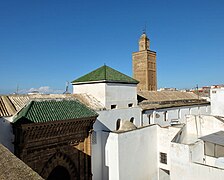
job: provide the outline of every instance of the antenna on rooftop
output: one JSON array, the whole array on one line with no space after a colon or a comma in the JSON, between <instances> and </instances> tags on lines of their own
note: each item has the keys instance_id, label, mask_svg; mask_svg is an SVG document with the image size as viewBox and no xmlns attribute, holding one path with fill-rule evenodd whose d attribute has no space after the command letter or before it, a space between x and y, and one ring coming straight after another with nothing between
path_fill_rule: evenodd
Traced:
<instances>
[{"instance_id":1,"label":"antenna on rooftop","mask_svg":"<svg viewBox=\"0 0 224 180\"><path fill-rule=\"evenodd\" d=\"M12 94L18 94L19 92L19 84L17 84L16 89L16 91Z\"/></svg>"},{"instance_id":2,"label":"antenna on rooftop","mask_svg":"<svg viewBox=\"0 0 224 180\"><path fill-rule=\"evenodd\" d=\"M69 84L69 82L67 80L66 83L65 92L62 94L70 94L68 90Z\"/></svg>"},{"instance_id":3,"label":"antenna on rooftop","mask_svg":"<svg viewBox=\"0 0 224 180\"><path fill-rule=\"evenodd\" d=\"M199 102L199 94L198 85L197 83L196 88L198 99Z\"/></svg>"},{"instance_id":4,"label":"antenna on rooftop","mask_svg":"<svg viewBox=\"0 0 224 180\"><path fill-rule=\"evenodd\" d=\"M19 84L17 84L17 88L16 92L18 95L19 91Z\"/></svg>"}]
</instances>

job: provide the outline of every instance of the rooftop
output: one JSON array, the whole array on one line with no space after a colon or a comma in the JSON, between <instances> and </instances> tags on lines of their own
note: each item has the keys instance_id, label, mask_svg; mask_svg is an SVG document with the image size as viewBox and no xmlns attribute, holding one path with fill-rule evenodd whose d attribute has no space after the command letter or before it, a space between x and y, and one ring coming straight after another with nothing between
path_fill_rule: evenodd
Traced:
<instances>
[{"instance_id":1,"label":"rooftop","mask_svg":"<svg viewBox=\"0 0 224 180\"><path fill-rule=\"evenodd\" d=\"M101 67L79 78L73 81L72 80L72 84L83 84L87 83L102 82L120 83L135 84L139 83L138 82L138 81L116 70L108 66L105 65Z\"/></svg>"},{"instance_id":2,"label":"rooftop","mask_svg":"<svg viewBox=\"0 0 224 180\"><path fill-rule=\"evenodd\" d=\"M52 99L49 100L43 99L39 100L33 100L30 102L15 115L13 119L13 123L14 123L24 118L32 122L37 123L52 121L62 120L81 119L81 118L94 117L98 116L98 114L94 111L83 104L76 100L56 99L58 100Z\"/></svg>"},{"instance_id":3,"label":"rooftop","mask_svg":"<svg viewBox=\"0 0 224 180\"><path fill-rule=\"evenodd\" d=\"M214 144L218 144L219 145L224 146L224 131L218 131L220 132L213 133L206 136L201 137L198 139L202 139L204 141L209 142Z\"/></svg>"},{"instance_id":4,"label":"rooftop","mask_svg":"<svg viewBox=\"0 0 224 180\"><path fill-rule=\"evenodd\" d=\"M95 110L99 110L104 109L103 105L96 99L90 95L86 94L33 94L27 95L14 95L0 96L0 117L4 116L7 117L14 115L16 112L23 108L26 104L32 100L39 99L75 99L86 105L88 107Z\"/></svg>"},{"instance_id":5,"label":"rooftop","mask_svg":"<svg viewBox=\"0 0 224 180\"><path fill-rule=\"evenodd\" d=\"M14 155L6 148L1 144L0 145L0 179L3 180L29 180L33 179L37 180L41 180L44 179L40 176L22 161L19 159Z\"/></svg>"},{"instance_id":6,"label":"rooftop","mask_svg":"<svg viewBox=\"0 0 224 180\"><path fill-rule=\"evenodd\" d=\"M182 106L186 106L202 104L206 104L210 103L200 98L195 94L190 92L170 91L141 91L139 92L138 93L139 99L143 100L139 103L139 104L142 109L145 110L151 109L166 108L177 107Z\"/></svg>"},{"instance_id":7,"label":"rooftop","mask_svg":"<svg viewBox=\"0 0 224 180\"><path fill-rule=\"evenodd\" d=\"M187 92L173 91L140 91L137 93L141 96L142 96L148 100L146 101L152 102L156 102L169 101L186 100L193 100L198 99L198 96L195 94L191 92Z\"/></svg>"}]
</instances>

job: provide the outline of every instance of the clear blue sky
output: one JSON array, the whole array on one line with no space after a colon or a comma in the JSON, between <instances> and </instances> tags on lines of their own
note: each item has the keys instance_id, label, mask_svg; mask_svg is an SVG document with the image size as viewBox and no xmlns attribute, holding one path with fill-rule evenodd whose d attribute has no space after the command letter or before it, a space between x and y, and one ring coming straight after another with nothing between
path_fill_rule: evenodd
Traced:
<instances>
[{"instance_id":1,"label":"clear blue sky","mask_svg":"<svg viewBox=\"0 0 224 180\"><path fill-rule=\"evenodd\" d=\"M194 87L198 84L200 86L223 83L224 71L224 0L162 0L158 1L146 0L133 1L129 0L106 0L102 1L92 0L12 0L2 1L0 3L0 94L14 92L18 83L21 91L43 87L53 90L64 90L66 81L71 81L101 66L105 63L111 67L116 69L128 75L132 76L132 52L138 51L138 40L146 23L147 29L147 34L151 41L151 49L157 52L157 65L158 87L165 87L189 88Z\"/></svg>"}]
</instances>

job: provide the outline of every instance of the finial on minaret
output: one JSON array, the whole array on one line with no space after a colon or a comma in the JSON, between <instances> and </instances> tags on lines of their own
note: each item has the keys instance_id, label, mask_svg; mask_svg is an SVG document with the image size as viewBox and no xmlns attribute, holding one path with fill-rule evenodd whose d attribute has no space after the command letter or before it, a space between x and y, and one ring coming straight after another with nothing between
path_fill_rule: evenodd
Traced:
<instances>
[{"instance_id":1,"label":"finial on minaret","mask_svg":"<svg viewBox=\"0 0 224 180\"><path fill-rule=\"evenodd\" d=\"M143 33L140 38L139 41L139 51L145 50L149 50L149 45L150 43L148 38L146 34L146 24L145 22L145 27L143 29Z\"/></svg>"},{"instance_id":2,"label":"finial on minaret","mask_svg":"<svg viewBox=\"0 0 224 180\"><path fill-rule=\"evenodd\" d=\"M146 22L143 29L143 34L146 34Z\"/></svg>"}]
</instances>

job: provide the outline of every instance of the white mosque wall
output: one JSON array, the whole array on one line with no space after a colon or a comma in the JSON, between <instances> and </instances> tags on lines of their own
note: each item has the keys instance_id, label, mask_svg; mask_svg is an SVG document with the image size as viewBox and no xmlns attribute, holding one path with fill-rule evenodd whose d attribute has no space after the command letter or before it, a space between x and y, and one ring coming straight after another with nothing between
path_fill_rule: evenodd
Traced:
<instances>
[{"instance_id":1,"label":"white mosque wall","mask_svg":"<svg viewBox=\"0 0 224 180\"><path fill-rule=\"evenodd\" d=\"M186 123L186 116L190 114L197 115L210 115L211 111L210 109L210 105L206 104L204 105L197 105L187 106L183 106L168 108L163 108L151 110L147 110L143 112L143 125L154 124L158 124L162 126L168 126L173 123L175 124L176 122L181 123Z\"/></svg>"},{"instance_id":2,"label":"white mosque wall","mask_svg":"<svg viewBox=\"0 0 224 180\"><path fill-rule=\"evenodd\" d=\"M188 136L192 136L193 137L198 138L202 136L206 136L206 135L214 133L219 131L222 130L224 131L224 124L222 119L219 119L213 116L205 115L199 115L201 116L193 115L188 115L186 118L187 122L186 124L187 132Z\"/></svg>"},{"instance_id":3,"label":"white mosque wall","mask_svg":"<svg viewBox=\"0 0 224 180\"><path fill-rule=\"evenodd\" d=\"M73 94L79 94L84 93L89 94L96 98L99 101L105 106L106 102L106 84L104 83L89 83L87 84L83 84L73 85Z\"/></svg>"},{"instance_id":4,"label":"white mosque wall","mask_svg":"<svg viewBox=\"0 0 224 180\"><path fill-rule=\"evenodd\" d=\"M111 109L111 105L116 105L116 106L118 109L123 108L128 108L129 106L134 107L138 106L137 105L137 85L135 84L130 84L112 83L107 83L106 86L106 107L107 109Z\"/></svg>"},{"instance_id":5,"label":"white mosque wall","mask_svg":"<svg viewBox=\"0 0 224 180\"><path fill-rule=\"evenodd\" d=\"M170 148L172 139L173 139L180 129L181 128L172 127L168 127L164 128L158 127L157 133L158 139L158 153L157 158L158 156L159 168L161 168L170 171L171 162L170 161ZM162 163L160 160L160 153L165 153L167 156L167 163Z\"/></svg>"},{"instance_id":6,"label":"white mosque wall","mask_svg":"<svg viewBox=\"0 0 224 180\"><path fill-rule=\"evenodd\" d=\"M211 101L211 114L213 115L220 116L224 117L224 107L223 109L224 105L224 88L219 88L221 89L211 89L210 93Z\"/></svg>"},{"instance_id":7,"label":"white mosque wall","mask_svg":"<svg viewBox=\"0 0 224 180\"><path fill-rule=\"evenodd\" d=\"M107 132L108 132L116 130L117 121L121 120L121 124L123 120L124 121L129 121L133 118L134 119L133 123L138 127L141 126L141 109L138 107L131 107L133 108L116 109L108 110L96 111L99 115L96 121L93 126L94 132L95 137L96 135L96 143L92 143L92 164L93 180L103 180L108 176L107 169L105 165L104 157L105 151L105 147L107 139Z\"/></svg>"},{"instance_id":8,"label":"white mosque wall","mask_svg":"<svg viewBox=\"0 0 224 180\"><path fill-rule=\"evenodd\" d=\"M170 179L175 180L197 180L201 179L205 180L209 180L213 179L218 180L222 180L224 176L224 169L216 168L218 167L211 166L201 163L196 163L191 161L192 156L191 158L192 153L191 149L189 145L176 143L171 143L171 166Z\"/></svg>"},{"instance_id":9,"label":"white mosque wall","mask_svg":"<svg viewBox=\"0 0 224 180\"><path fill-rule=\"evenodd\" d=\"M83 84L73 85L73 94L86 93L91 95L101 102L103 106L107 109L113 109L111 108L118 109L132 107L136 107L137 105L137 86L136 84L132 84L112 83L106 83L102 82L100 83L93 83Z\"/></svg>"},{"instance_id":10,"label":"white mosque wall","mask_svg":"<svg viewBox=\"0 0 224 180\"><path fill-rule=\"evenodd\" d=\"M157 137L157 125L152 125L146 127L126 132L120 133L116 133L114 132L110 133L106 145L106 164L109 169L109 179L118 180L122 180L127 179L132 180L141 179L145 179L158 180L158 158L157 154L158 150Z\"/></svg>"},{"instance_id":11,"label":"white mosque wall","mask_svg":"<svg viewBox=\"0 0 224 180\"><path fill-rule=\"evenodd\" d=\"M14 153L14 143L13 145L14 140L14 136L11 121L12 123L12 117L0 117L0 143L4 145L6 147L13 153Z\"/></svg>"}]
</instances>

